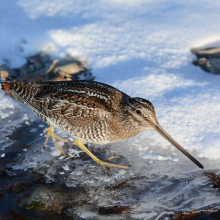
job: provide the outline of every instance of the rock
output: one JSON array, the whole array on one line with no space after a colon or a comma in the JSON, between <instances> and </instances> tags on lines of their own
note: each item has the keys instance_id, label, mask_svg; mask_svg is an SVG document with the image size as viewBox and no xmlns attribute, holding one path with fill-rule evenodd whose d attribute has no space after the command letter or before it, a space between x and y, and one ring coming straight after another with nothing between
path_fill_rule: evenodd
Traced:
<instances>
[{"instance_id":1,"label":"rock","mask_svg":"<svg viewBox=\"0 0 220 220\"><path fill-rule=\"evenodd\" d=\"M73 74L83 71L87 70L86 69L86 68L81 61L75 60L71 60L67 62L65 59L63 62L59 62L58 66L54 68L53 72L58 73L61 75L62 74Z\"/></svg>"},{"instance_id":2,"label":"rock","mask_svg":"<svg viewBox=\"0 0 220 220\"><path fill-rule=\"evenodd\" d=\"M51 81L69 81L67 79L63 78L60 76L59 76L55 78Z\"/></svg>"},{"instance_id":3,"label":"rock","mask_svg":"<svg viewBox=\"0 0 220 220\"><path fill-rule=\"evenodd\" d=\"M220 74L220 48L210 48L201 50L197 49L191 49L192 52L196 55L198 59L194 61L193 60L193 64L200 66L204 71L209 72L216 74Z\"/></svg>"},{"instance_id":4,"label":"rock","mask_svg":"<svg viewBox=\"0 0 220 220\"><path fill-rule=\"evenodd\" d=\"M48 62L49 60L50 62L50 56L47 54L43 54L39 53L39 54L34 55L30 57L27 57L26 59L28 63L35 63L35 64L40 66L38 67L41 67L47 64Z\"/></svg>"},{"instance_id":5,"label":"rock","mask_svg":"<svg viewBox=\"0 0 220 220\"><path fill-rule=\"evenodd\" d=\"M220 59L214 58L212 58L208 60L206 64L207 69L212 73L216 74L220 74Z\"/></svg>"},{"instance_id":6,"label":"rock","mask_svg":"<svg viewBox=\"0 0 220 220\"><path fill-rule=\"evenodd\" d=\"M7 183L6 182L5 189L5 190L9 191L13 193L18 194L21 192L25 191L26 189L31 187L32 185L33 184L26 182L28 181L11 181Z\"/></svg>"},{"instance_id":7,"label":"rock","mask_svg":"<svg viewBox=\"0 0 220 220\"><path fill-rule=\"evenodd\" d=\"M44 212L49 213L47 212L57 213L59 214L64 212L70 205L70 207L75 203L76 205L80 201L89 199L87 194L83 189L71 190L68 191L64 189L58 189L51 187L52 188L46 187L39 187L25 195L24 196L19 202L22 208L25 209L30 210L34 210L40 212Z\"/></svg>"},{"instance_id":8,"label":"rock","mask_svg":"<svg viewBox=\"0 0 220 220\"><path fill-rule=\"evenodd\" d=\"M19 72L19 77L23 77L34 72L38 69L39 69L38 66L37 66L34 64L24 64L21 68Z\"/></svg>"},{"instance_id":9,"label":"rock","mask_svg":"<svg viewBox=\"0 0 220 220\"><path fill-rule=\"evenodd\" d=\"M24 81L31 82L35 81L33 82L45 81L47 80L38 74L28 74L30 75L26 75L20 78L19 81Z\"/></svg>"},{"instance_id":10,"label":"rock","mask_svg":"<svg viewBox=\"0 0 220 220\"><path fill-rule=\"evenodd\" d=\"M33 56L26 58L27 62L22 67L18 69L14 69L17 74L17 77L19 81L44 81L48 80L59 81L63 81L80 80L78 79L85 80L92 80L96 77L92 77L91 70L87 68L88 63L85 61L83 61L79 58L74 58L70 56L67 56L63 59L57 59L51 60L51 59L49 55L39 54Z\"/></svg>"},{"instance_id":11,"label":"rock","mask_svg":"<svg viewBox=\"0 0 220 220\"><path fill-rule=\"evenodd\" d=\"M198 58L216 58L220 59L220 48L210 48L212 49L199 50L191 49L191 50L197 57Z\"/></svg>"},{"instance_id":12,"label":"rock","mask_svg":"<svg viewBox=\"0 0 220 220\"><path fill-rule=\"evenodd\" d=\"M47 74L53 71L55 67L60 61L59 59L55 59L55 61L54 59L52 64L46 72Z\"/></svg>"},{"instance_id":13,"label":"rock","mask_svg":"<svg viewBox=\"0 0 220 220\"><path fill-rule=\"evenodd\" d=\"M113 214L117 214L130 211L131 209L128 207L120 207L115 206L111 207L99 207L97 211L98 211L100 215L106 215Z\"/></svg>"},{"instance_id":14,"label":"rock","mask_svg":"<svg viewBox=\"0 0 220 220\"><path fill-rule=\"evenodd\" d=\"M0 65L0 78L5 79L8 77L14 78L16 75L15 71L14 71L11 69L5 64L4 63L1 67Z\"/></svg>"},{"instance_id":15,"label":"rock","mask_svg":"<svg viewBox=\"0 0 220 220\"><path fill-rule=\"evenodd\" d=\"M220 74L220 59L214 58L207 59L205 58L201 58L196 61L194 61L194 64L200 66L204 71L209 72L216 74Z\"/></svg>"}]
</instances>

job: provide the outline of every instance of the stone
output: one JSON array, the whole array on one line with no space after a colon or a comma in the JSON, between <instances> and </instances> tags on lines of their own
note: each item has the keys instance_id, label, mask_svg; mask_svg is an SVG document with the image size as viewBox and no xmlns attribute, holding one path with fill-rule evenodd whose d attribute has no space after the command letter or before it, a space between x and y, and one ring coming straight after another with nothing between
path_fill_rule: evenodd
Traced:
<instances>
[{"instance_id":1,"label":"stone","mask_svg":"<svg viewBox=\"0 0 220 220\"><path fill-rule=\"evenodd\" d=\"M14 71L11 69L5 64L4 64L0 66L0 78L5 79L8 77L10 77L14 78L16 75L15 71Z\"/></svg>"},{"instance_id":2,"label":"stone","mask_svg":"<svg viewBox=\"0 0 220 220\"><path fill-rule=\"evenodd\" d=\"M220 48L213 48L209 49L197 50L197 51L192 49L191 51L198 57L196 58L204 58L202 57L209 58L220 58Z\"/></svg>"},{"instance_id":3,"label":"stone","mask_svg":"<svg viewBox=\"0 0 220 220\"><path fill-rule=\"evenodd\" d=\"M194 64L200 66L204 71L209 72L216 74L220 74L220 59L214 58L207 59L205 58L201 58L196 61L194 61Z\"/></svg>"}]
</instances>

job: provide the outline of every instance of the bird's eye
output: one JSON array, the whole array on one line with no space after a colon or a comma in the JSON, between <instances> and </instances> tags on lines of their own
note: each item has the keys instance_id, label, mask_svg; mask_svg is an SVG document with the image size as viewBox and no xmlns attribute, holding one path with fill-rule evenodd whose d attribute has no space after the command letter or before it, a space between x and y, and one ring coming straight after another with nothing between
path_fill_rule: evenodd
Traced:
<instances>
[{"instance_id":1,"label":"bird's eye","mask_svg":"<svg viewBox=\"0 0 220 220\"><path fill-rule=\"evenodd\" d=\"M139 110L136 110L137 115L138 114L142 114L141 110L137 109Z\"/></svg>"}]
</instances>

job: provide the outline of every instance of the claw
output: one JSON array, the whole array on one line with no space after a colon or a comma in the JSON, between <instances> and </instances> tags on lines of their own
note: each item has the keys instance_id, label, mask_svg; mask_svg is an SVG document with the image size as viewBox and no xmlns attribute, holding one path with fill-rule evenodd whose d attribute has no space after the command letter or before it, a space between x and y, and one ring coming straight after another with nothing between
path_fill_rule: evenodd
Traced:
<instances>
[{"instance_id":1,"label":"claw","mask_svg":"<svg viewBox=\"0 0 220 220\"><path fill-rule=\"evenodd\" d=\"M56 140L56 139L66 142L68 142L68 140L61 138L54 133L54 127L50 126L50 127L44 130L43 133L46 133L47 131L47 134L43 148L44 150L45 148L49 138L50 135L52 139L54 144L61 152L62 153L66 156L70 156L63 151L63 150L58 144Z\"/></svg>"},{"instance_id":2,"label":"claw","mask_svg":"<svg viewBox=\"0 0 220 220\"><path fill-rule=\"evenodd\" d=\"M105 159L104 161L108 161L113 159L116 155L112 155L111 157Z\"/></svg>"}]
</instances>

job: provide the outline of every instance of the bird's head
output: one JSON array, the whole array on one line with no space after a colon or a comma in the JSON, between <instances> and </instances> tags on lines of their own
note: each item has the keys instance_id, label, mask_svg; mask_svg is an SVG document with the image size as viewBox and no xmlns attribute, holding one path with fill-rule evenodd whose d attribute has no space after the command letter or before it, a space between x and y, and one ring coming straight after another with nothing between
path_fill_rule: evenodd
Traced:
<instances>
[{"instance_id":1,"label":"bird's head","mask_svg":"<svg viewBox=\"0 0 220 220\"><path fill-rule=\"evenodd\" d=\"M127 104L126 113L133 126L139 127L140 130L154 129L156 124L158 123L157 120L155 110L153 105L150 101L140 98L132 98L128 100Z\"/></svg>"},{"instance_id":2,"label":"bird's head","mask_svg":"<svg viewBox=\"0 0 220 220\"><path fill-rule=\"evenodd\" d=\"M157 120L156 115L156 113L153 104L147 100L140 98L132 98L128 100L127 105L127 113L130 122L137 130L142 131L149 129L152 129L156 131L174 146L178 149L197 165L199 167L203 169L203 165L199 162L192 156L178 143L161 127Z\"/></svg>"}]
</instances>

